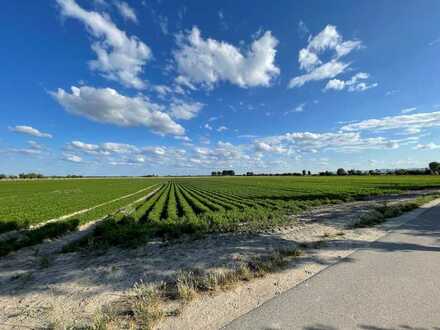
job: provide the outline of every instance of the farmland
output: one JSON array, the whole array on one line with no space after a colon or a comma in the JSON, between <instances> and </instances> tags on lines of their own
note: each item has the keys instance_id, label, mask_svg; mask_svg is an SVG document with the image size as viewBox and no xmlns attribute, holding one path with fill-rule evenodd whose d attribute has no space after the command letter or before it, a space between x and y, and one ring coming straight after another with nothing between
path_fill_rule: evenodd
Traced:
<instances>
[{"instance_id":1,"label":"farmland","mask_svg":"<svg viewBox=\"0 0 440 330\"><path fill-rule=\"evenodd\" d=\"M148 188L160 182L160 180L150 179L74 179L70 180L45 180L11 181L0 182L0 233L9 229L23 228L84 209L108 202L126 195L133 195L103 206L82 216L81 220L85 222L101 215L107 214L143 196L148 192Z\"/></svg>"},{"instance_id":2,"label":"farmland","mask_svg":"<svg viewBox=\"0 0 440 330\"><path fill-rule=\"evenodd\" d=\"M262 227L283 221L286 214L295 214L311 207L327 204L332 204L359 199L369 196L396 193L413 189L440 188L440 176L373 176L369 177L232 177L212 178L208 177L180 178L56 180L0 182L0 229L6 230L22 228L77 211L111 201L122 196L131 195L117 200L75 217L81 224L109 214L141 198L154 190L157 190L143 201L136 204L128 217L126 213L113 216L108 222L112 231L127 230L158 234L179 235L186 232L205 231L229 231L239 229L245 224L255 224Z\"/></svg>"}]
</instances>

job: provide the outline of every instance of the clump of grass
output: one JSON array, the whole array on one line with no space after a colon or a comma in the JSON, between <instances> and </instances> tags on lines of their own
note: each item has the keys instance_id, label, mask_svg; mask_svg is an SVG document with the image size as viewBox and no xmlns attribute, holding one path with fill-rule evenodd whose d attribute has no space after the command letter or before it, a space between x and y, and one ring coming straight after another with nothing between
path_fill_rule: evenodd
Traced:
<instances>
[{"instance_id":1,"label":"clump of grass","mask_svg":"<svg viewBox=\"0 0 440 330\"><path fill-rule=\"evenodd\" d=\"M353 224L353 228L362 228L374 226L382 223L386 221L387 219L397 217L405 213L413 210L428 202L433 200L439 197L439 195L430 195L428 196L424 196L417 198L413 201L391 205L384 203L384 205L377 207L372 211L362 216L358 221Z\"/></svg>"},{"instance_id":2,"label":"clump of grass","mask_svg":"<svg viewBox=\"0 0 440 330\"><path fill-rule=\"evenodd\" d=\"M133 295L131 298L131 300L133 315L138 325L143 329L150 329L154 327L163 317L164 313L161 307L162 300L162 296L160 290L155 286L151 285L147 285L142 282L140 282L134 285L133 291Z\"/></svg>"},{"instance_id":3,"label":"clump of grass","mask_svg":"<svg viewBox=\"0 0 440 330\"><path fill-rule=\"evenodd\" d=\"M191 271L181 271L177 274L176 279L176 293L177 293L176 297L186 302L193 300L196 296L199 289L200 285L203 281L202 280L202 276L196 272L189 270Z\"/></svg>"}]
</instances>

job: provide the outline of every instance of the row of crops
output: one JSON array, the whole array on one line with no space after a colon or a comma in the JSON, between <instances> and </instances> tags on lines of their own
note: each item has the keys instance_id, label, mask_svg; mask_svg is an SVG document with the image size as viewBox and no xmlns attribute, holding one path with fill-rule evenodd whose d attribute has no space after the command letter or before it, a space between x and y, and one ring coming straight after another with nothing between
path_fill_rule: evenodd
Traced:
<instances>
[{"instance_id":1,"label":"row of crops","mask_svg":"<svg viewBox=\"0 0 440 330\"><path fill-rule=\"evenodd\" d=\"M132 218L137 221L159 221L168 220L173 221L182 218L189 220L195 220L203 214L218 212L233 211L243 211L247 208L270 207L275 207L275 203L266 200L258 200L242 197L236 194L211 191L199 188L191 183L180 183L171 181L163 185L160 189L142 204L138 206L132 214Z\"/></svg>"}]
</instances>

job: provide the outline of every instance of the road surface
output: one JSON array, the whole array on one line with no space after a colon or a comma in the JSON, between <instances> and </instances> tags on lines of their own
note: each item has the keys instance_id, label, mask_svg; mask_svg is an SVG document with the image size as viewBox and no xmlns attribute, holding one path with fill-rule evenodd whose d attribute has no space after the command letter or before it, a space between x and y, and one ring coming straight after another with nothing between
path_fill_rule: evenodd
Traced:
<instances>
[{"instance_id":1,"label":"road surface","mask_svg":"<svg viewBox=\"0 0 440 330\"><path fill-rule=\"evenodd\" d=\"M264 304L226 326L225 329L293 329L316 330L360 329L373 330L424 330L431 329L440 330L440 206L435 206L367 247L352 254L341 262L324 270L306 281Z\"/></svg>"}]
</instances>

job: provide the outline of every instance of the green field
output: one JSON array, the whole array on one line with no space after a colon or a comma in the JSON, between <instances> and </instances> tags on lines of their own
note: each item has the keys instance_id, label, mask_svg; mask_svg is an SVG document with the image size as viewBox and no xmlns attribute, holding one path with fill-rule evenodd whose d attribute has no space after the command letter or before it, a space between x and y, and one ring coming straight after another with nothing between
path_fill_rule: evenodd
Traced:
<instances>
[{"instance_id":1,"label":"green field","mask_svg":"<svg viewBox=\"0 0 440 330\"><path fill-rule=\"evenodd\" d=\"M11 181L0 182L0 232L18 228L22 228L100 204L125 195L135 193L134 195L98 208L74 218L81 224L114 212L119 209L146 195L154 189L159 189L144 201L135 205L134 211L129 218L114 217L114 224L134 225L133 230L152 232L170 232L176 235L182 232L202 230L233 230L247 223L258 223L259 226L270 225L283 219L284 215L297 213L314 206L360 199L368 196L395 193L413 189L440 188L440 176L349 176L345 177L219 177L128 179L90 179Z\"/></svg>"},{"instance_id":2,"label":"green field","mask_svg":"<svg viewBox=\"0 0 440 330\"><path fill-rule=\"evenodd\" d=\"M83 209L92 207L152 186L164 180L150 179L68 179L64 180L38 180L16 181L0 181L0 232L16 227L21 228L78 211ZM119 201L109 204L82 216L81 220L85 222L91 220L94 216L98 217L109 213L147 194L149 191L144 191Z\"/></svg>"},{"instance_id":3,"label":"green field","mask_svg":"<svg viewBox=\"0 0 440 330\"><path fill-rule=\"evenodd\" d=\"M440 177L432 176L379 176L375 177L246 177L173 179L162 185L161 189L151 197L134 212L133 217L135 221L159 221L166 222L183 220L203 220L211 222L224 220L235 221L251 216L282 210L294 213L312 206L335 203L359 199L369 196L396 193L413 189L440 188Z\"/></svg>"},{"instance_id":4,"label":"green field","mask_svg":"<svg viewBox=\"0 0 440 330\"><path fill-rule=\"evenodd\" d=\"M399 193L407 190L426 189L440 189L440 176L349 176L345 177L202 177L180 178L141 178L46 180L12 181L0 181L0 233L24 228L104 203L106 204L85 213L60 221L24 231L22 236L0 242L0 256L27 246L38 244L45 240L62 236L69 232L77 230L81 224L110 215L85 240L74 243L72 247L97 245L105 246L138 244L152 237L179 237L183 234L260 229L269 228L292 220L285 215L296 214L315 206L333 204L360 199L376 195Z\"/></svg>"}]
</instances>

